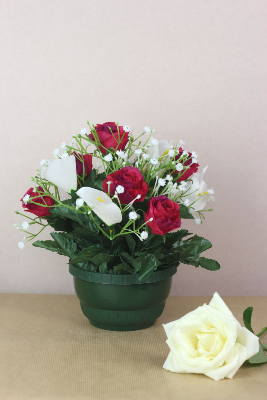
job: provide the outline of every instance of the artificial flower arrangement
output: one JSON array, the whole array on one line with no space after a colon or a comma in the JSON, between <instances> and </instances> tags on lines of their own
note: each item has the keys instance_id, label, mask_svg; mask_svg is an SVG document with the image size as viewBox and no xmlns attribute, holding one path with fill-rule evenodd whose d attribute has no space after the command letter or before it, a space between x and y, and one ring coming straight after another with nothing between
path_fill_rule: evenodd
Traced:
<instances>
[{"instance_id":1,"label":"artificial flower arrangement","mask_svg":"<svg viewBox=\"0 0 267 400\"><path fill-rule=\"evenodd\" d=\"M21 199L23 209L28 213L35 214L34 218L26 216L30 222L23 222L21 230L27 234L25 241L33 240L47 226L53 227L52 240L35 240L32 245L69 257L70 268L75 268L80 278L86 276L85 272L107 275L135 275L135 283L145 283L155 271L160 272L183 263L215 271L221 267L217 261L201 256L201 253L212 246L211 242L197 235L193 235L182 228L182 219L191 219L197 225L202 223L205 218L204 214L213 208L204 209L207 203L214 201L214 189L207 189L207 184L203 180L207 167L200 173L197 153L184 150L185 143L181 139L178 145L154 138L154 130L146 126L143 133L134 138L130 127L111 122L89 126L89 133L83 128L79 135L74 135L71 145L61 144L62 154L58 149L54 150L54 160L43 159L40 163L41 167L31 179L35 186L30 188ZM41 227L37 234L28 232L28 228L35 224ZM70 194L66 201L61 199L60 190ZM24 242L19 242L19 247L24 248Z\"/></svg>"}]
</instances>

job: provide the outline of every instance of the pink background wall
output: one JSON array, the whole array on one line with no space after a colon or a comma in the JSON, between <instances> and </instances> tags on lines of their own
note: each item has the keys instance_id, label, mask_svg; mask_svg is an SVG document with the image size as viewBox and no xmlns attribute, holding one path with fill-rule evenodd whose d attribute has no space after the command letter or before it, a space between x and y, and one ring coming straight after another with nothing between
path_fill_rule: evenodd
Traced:
<instances>
[{"instance_id":1,"label":"pink background wall","mask_svg":"<svg viewBox=\"0 0 267 400\"><path fill-rule=\"evenodd\" d=\"M217 291L222 295L267 295L266 236L266 190L267 70L267 2L258 0L134 0L130 1L116 0L22 0L1 0L1 6L1 147L1 245L0 292L47 293L73 293L72 277L68 274L67 259L28 245L22 251L16 246L23 236L11 224L24 221L12 213L21 206L19 200L30 185L29 177L33 175L41 159L50 157L63 140L67 142L86 125L86 120L96 123L113 120L130 125L138 133L147 125L154 127L156 137L175 141L186 140L186 149L198 152L201 168L209 165L206 177L207 184L215 189L214 213L208 214L205 226L195 226L191 221L184 224L190 230L211 240L214 247L206 254L222 263L220 272L211 272L185 265L180 266L174 280L172 295L210 295ZM50 237L47 231L41 239Z\"/></svg>"}]
</instances>

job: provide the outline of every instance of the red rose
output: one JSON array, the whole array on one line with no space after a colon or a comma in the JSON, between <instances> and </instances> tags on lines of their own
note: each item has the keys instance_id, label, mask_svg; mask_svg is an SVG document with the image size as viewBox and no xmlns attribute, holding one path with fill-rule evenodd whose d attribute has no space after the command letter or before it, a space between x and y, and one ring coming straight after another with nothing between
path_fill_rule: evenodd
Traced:
<instances>
[{"instance_id":1,"label":"red rose","mask_svg":"<svg viewBox=\"0 0 267 400\"><path fill-rule=\"evenodd\" d=\"M154 219L146 224L151 229L151 233L154 234L163 235L180 227L181 225L180 213L179 208L179 204L170 200L164 195L159 195L161 196L151 198L148 203L148 210L145 214L145 222L152 218Z\"/></svg>"},{"instance_id":2,"label":"red rose","mask_svg":"<svg viewBox=\"0 0 267 400\"><path fill-rule=\"evenodd\" d=\"M144 178L139 169L134 167L125 167L107 176L102 185L104 192L108 193L108 186L107 182L111 181L110 188L110 194L114 195L116 190L117 186L121 185L124 189L124 192L118 194L120 202L123 204L129 204L133 200L139 195L142 196L138 199L136 199L136 202L140 202L144 200L149 189L148 185L144 180Z\"/></svg>"},{"instance_id":3,"label":"red rose","mask_svg":"<svg viewBox=\"0 0 267 400\"><path fill-rule=\"evenodd\" d=\"M84 162L84 171L86 178L91 172L93 167L92 164L92 155L88 154L86 154L82 156L81 154L77 154L76 152L72 152L72 153L75 157L76 161L76 169L77 175L81 176L83 172L83 163L79 160L83 158Z\"/></svg>"},{"instance_id":4,"label":"red rose","mask_svg":"<svg viewBox=\"0 0 267 400\"><path fill-rule=\"evenodd\" d=\"M38 216L38 217L42 217L50 215L49 211L50 209L54 204L54 203L53 199L49 196L40 197L38 193L35 193L33 188L30 188L20 200L22 201L22 206L26 212L30 212ZM29 203L25 204L23 201L23 198L28 195L35 203L37 203L46 205L50 207L47 207L39 206L35 204L27 202ZM43 190L41 187L37 187L39 192L43 192Z\"/></svg>"},{"instance_id":5,"label":"red rose","mask_svg":"<svg viewBox=\"0 0 267 400\"><path fill-rule=\"evenodd\" d=\"M119 136L118 134L117 125L113 122L107 122L103 124L97 124L95 127L99 141L106 148L112 148L113 150L117 149L118 150L123 150L125 147L128 141L128 132L124 131L122 126L119 126ZM91 134L89 134L89 138L95 141L95 138L91 131ZM100 149L103 154L106 155L106 151L104 148L100 146ZM112 130L112 134L110 130L110 128ZM118 147L118 142L120 142L120 143Z\"/></svg>"},{"instance_id":6,"label":"red rose","mask_svg":"<svg viewBox=\"0 0 267 400\"><path fill-rule=\"evenodd\" d=\"M192 153L188 152L187 160L182 164L185 166L189 166L189 168L181 171L181 175L177 181L178 182L180 182L189 179L192 175L198 171L199 164L197 163L192 163ZM176 162L182 156L183 150L182 148L179 148L179 153L175 158ZM177 174L177 171L176 172Z\"/></svg>"}]
</instances>

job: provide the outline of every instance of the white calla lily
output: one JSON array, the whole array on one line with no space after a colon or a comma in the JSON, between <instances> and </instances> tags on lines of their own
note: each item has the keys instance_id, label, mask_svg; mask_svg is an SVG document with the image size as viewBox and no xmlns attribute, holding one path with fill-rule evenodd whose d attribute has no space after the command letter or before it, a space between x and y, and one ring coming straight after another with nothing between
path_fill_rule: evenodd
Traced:
<instances>
[{"instance_id":1,"label":"white calla lily","mask_svg":"<svg viewBox=\"0 0 267 400\"><path fill-rule=\"evenodd\" d=\"M108 225L111 225L122 222L122 214L120 209L111 199L107 194L102 191L93 188L87 187L83 187L77 191L77 195L86 202L89 207L92 208L95 213L102 221Z\"/></svg>"},{"instance_id":2,"label":"white calla lily","mask_svg":"<svg viewBox=\"0 0 267 400\"><path fill-rule=\"evenodd\" d=\"M185 199L190 201L186 203L188 203L193 207L195 211L199 211L203 209L206 205L209 200L215 201L214 200L213 196L210 196L208 192L207 185L204 181L203 178L208 167L209 166L205 167L201 173L194 173L190 179L193 181L189 184L187 193Z\"/></svg>"},{"instance_id":3,"label":"white calla lily","mask_svg":"<svg viewBox=\"0 0 267 400\"><path fill-rule=\"evenodd\" d=\"M162 156L165 152L167 155L167 152L170 148L171 147L170 143L165 140L156 140L153 138L151 138L148 143L150 146L148 150L148 153L151 158L158 158Z\"/></svg>"},{"instance_id":4,"label":"white calla lily","mask_svg":"<svg viewBox=\"0 0 267 400\"><path fill-rule=\"evenodd\" d=\"M48 160L48 166L43 168L41 173L41 177L46 179L58 187L67 192L70 193L72 189L75 190L77 189L77 181L76 164L75 155L70 156L59 159Z\"/></svg>"}]
</instances>

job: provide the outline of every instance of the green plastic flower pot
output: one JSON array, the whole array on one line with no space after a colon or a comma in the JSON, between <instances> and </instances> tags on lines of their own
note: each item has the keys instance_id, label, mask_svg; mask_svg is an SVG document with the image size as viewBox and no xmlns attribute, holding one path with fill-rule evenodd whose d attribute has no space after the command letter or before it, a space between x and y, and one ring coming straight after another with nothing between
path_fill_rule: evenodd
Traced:
<instances>
[{"instance_id":1,"label":"green plastic flower pot","mask_svg":"<svg viewBox=\"0 0 267 400\"><path fill-rule=\"evenodd\" d=\"M104 274L86 271L70 265L69 272L73 275L74 279L75 292L79 299L83 313L89 320L92 325L98 328L115 331L131 331L145 329L155 324L156 320L163 312L166 300L170 292L172 277L177 271L177 267L171 267L160 271L156 271L151 274L148 279L140 283L138 280L138 275L116 275Z\"/></svg>"}]
</instances>

